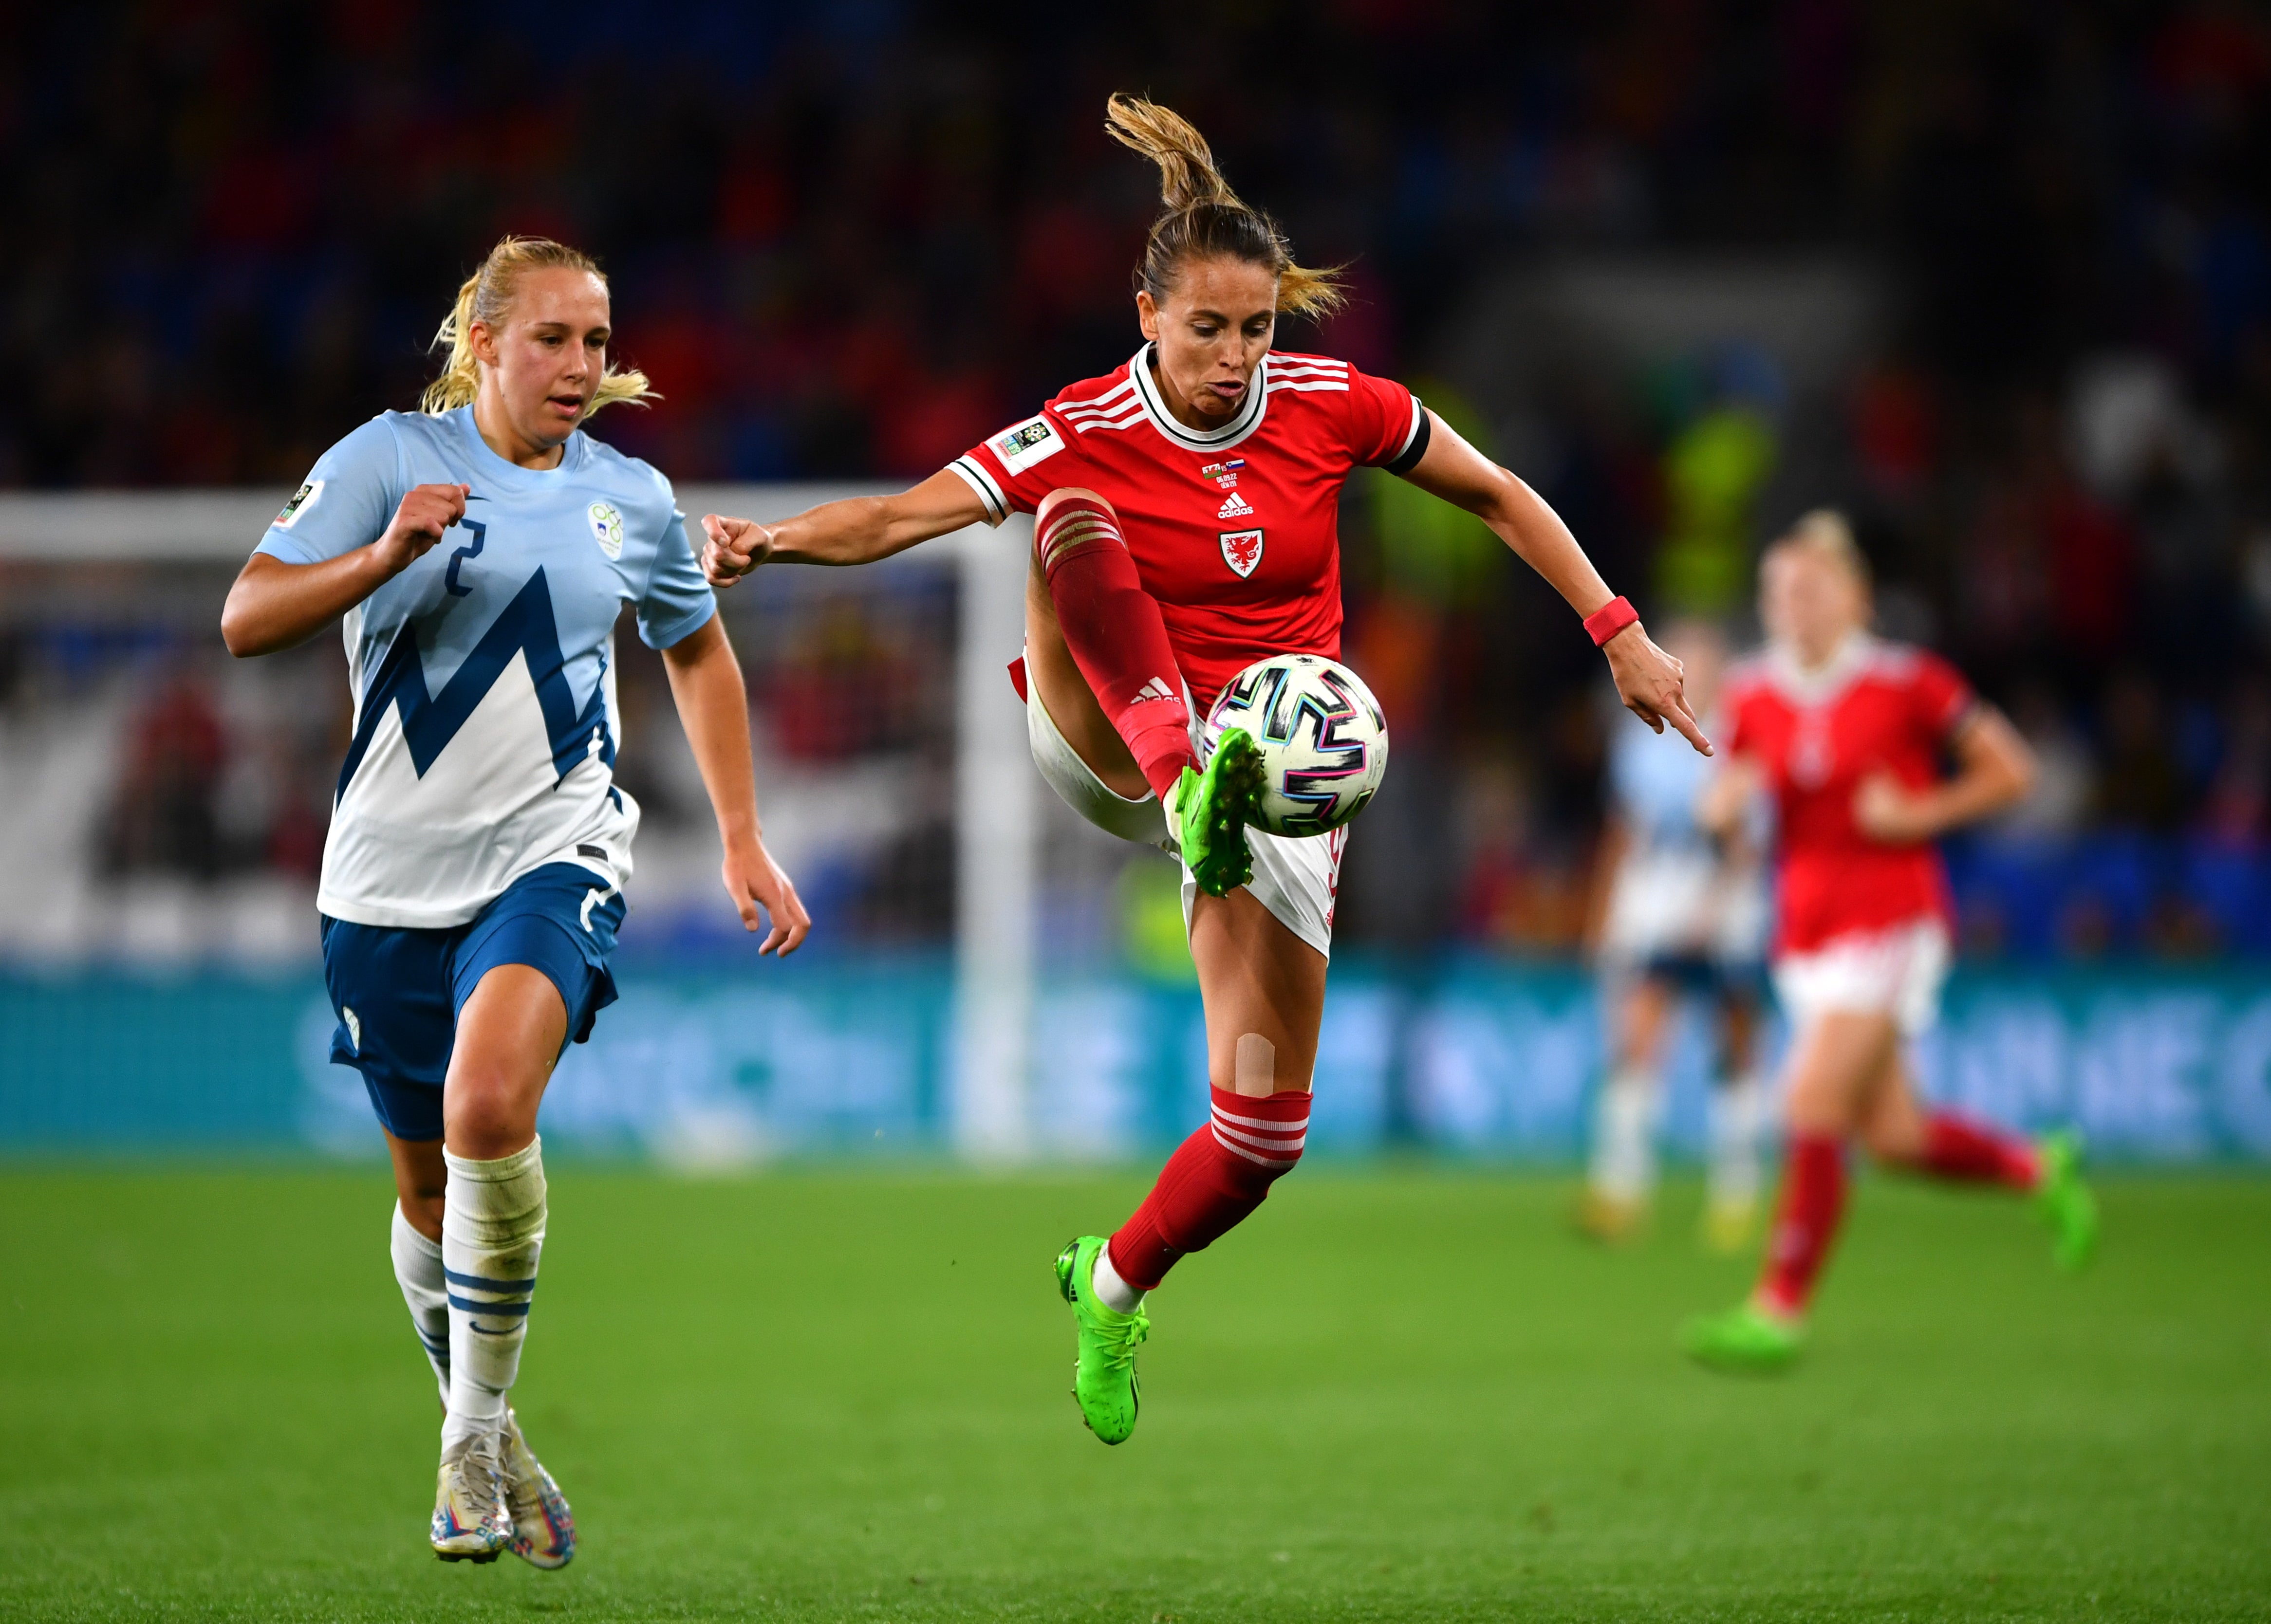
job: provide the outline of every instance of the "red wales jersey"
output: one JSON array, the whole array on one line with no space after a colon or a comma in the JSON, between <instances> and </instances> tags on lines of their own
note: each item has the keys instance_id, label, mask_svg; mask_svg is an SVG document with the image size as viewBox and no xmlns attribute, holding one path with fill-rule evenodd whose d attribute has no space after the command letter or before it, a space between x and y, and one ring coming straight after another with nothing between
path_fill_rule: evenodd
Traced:
<instances>
[{"instance_id":1,"label":"red wales jersey","mask_svg":"<svg viewBox=\"0 0 2271 1624\"><path fill-rule=\"evenodd\" d=\"M1149 344L1118 370L1064 389L1037 415L1001 432L949 465L975 490L997 525L1012 512L1031 513L1050 490L1074 486L1096 491L1113 506L1144 588L1158 601L1183 676L1203 711L1233 674L1265 654L1292 652L1338 656L1342 620L1337 508L1345 478L1360 464L1408 471L1426 448L1425 413L1408 389L1328 358L1272 352L1262 359L1236 417L1217 430L1193 431L1171 417L1150 373Z\"/></svg>"},{"instance_id":2,"label":"red wales jersey","mask_svg":"<svg viewBox=\"0 0 2271 1624\"><path fill-rule=\"evenodd\" d=\"M1840 936L1932 916L1952 922L1953 909L1944 864L1935 846L1879 844L1861 833L1851 809L1859 785L1875 772L1888 772L1907 787L1922 789L1940 780L1946 744L1977 703L1969 682L1947 662L1921 649L1858 635L1821 672L1801 673L1785 656L1771 650L1739 664L1729 676L1723 703L1732 725L1727 748L1760 763L1776 802L1779 817L1777 953L1808 952Z\"/></svg>"}]
</instances>

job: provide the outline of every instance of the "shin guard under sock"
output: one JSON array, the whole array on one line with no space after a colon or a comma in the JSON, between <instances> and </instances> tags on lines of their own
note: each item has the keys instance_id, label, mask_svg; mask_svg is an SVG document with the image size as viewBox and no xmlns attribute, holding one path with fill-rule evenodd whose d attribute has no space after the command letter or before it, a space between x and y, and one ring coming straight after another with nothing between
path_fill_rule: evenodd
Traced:
<instances>
[{"instance_id":1,"label":"shin guard under sock","mask_svg":"<svg viewBox=\"0 0 2271 1624\"><path fill-rule=\"evenodd\" d=\"M2023 1139L1949 1111L1934 1111L1927 1119L1922 1153L1906 1164L1914 1170L1952 1182L1998 1183L2022 1191L2034 1190L2040 1178L2039 1161L2033 1146Z\"/></svg>"},{"instance_id":2,"label":"shin guard under sock","mask_svg":"<svg viewBox=\"0 0 2271 1624\"><path fill-rule=\"evenodd\" d=\"M1784 1178L1758 1294L1764 1304L1780 1314L1796 1316L1804 1314L1841 1220L1846 1196L1846 1171L1843 1144L1832 1135L1793 1133L1790 1138Z\"/></svg>"},{"instance_id":3,"label":"shin guard under sock","mask_svg":"<svg viewBox=\"0 0 2271 1624\"><path fill-rule=\"evenodd\" d=\"M1193 1133L1171 1157L1148 1197L1108 1243L1112 1264L1124 1280L1143 1291L1153 1288L1180 1257L1203 1248L1240 1222L1261 1205L1273 1183L1297 1164L1304 1146L1311 1102L1308 1091L1286 1090L1262 1096L1242 1095L1213 1086L1210 1122Z\"/></svg>"},{"instance_id":4,"label":"shin guard under sock","mask_svg":"<svg viewBox=\"0 0 2271 1624\"><path fill-rule=\"evenodd\" d=\"M395 1274L418 1336L434 1371L443 1406L447 1407L450 1383L450 1321L441 1242L424 1236L409 1224L398 1202L392 1212L391 1250Z\"/></svg>"},{"instance_id":5,"label":"shin guard under sock","mask_svg":"<svg viewBox=\"0 0 2271 1624\"><path fill-rule=\"evenodd\" d=\"M1186 767L1199 766L1189 736L1189 706L1158 603L1143 588L1112 508L1098 498L1081 496L1056 500L1036 532L1036 550L1068 649L1096 697L1153 789L1165 801Z\"/></svg>"},{"instance_id":6,"label":"shin guard under sock","mask_svg":"<svg viewBox=\"0 0 2271 1624\"><path fill-rule=\"evenodd\" d=\"M445 1153L448 1173L442 1248L450 1309L450 1386L444 1446L503 1427L508 1393L517 1376L546 1226L546 1189L539 1139L510 1156L484 1161Z\"/></svg>"}]
</instances>

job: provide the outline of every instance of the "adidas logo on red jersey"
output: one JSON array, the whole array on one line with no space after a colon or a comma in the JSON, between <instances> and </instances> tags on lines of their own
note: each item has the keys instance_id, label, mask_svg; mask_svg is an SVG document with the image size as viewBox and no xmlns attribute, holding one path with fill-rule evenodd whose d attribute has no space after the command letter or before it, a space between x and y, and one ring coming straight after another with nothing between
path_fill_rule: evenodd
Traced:
<instances>
[{"instance_id":1,"label":"adidas logo on red jersey","mask_svg":"<svg viewBox=\"0 0 2271 1624\"><path fill-rule=\"evenodd\" d=\"M1254 512L1253 507L1233 491L1217 510L1217 517L1225 519L1247 516Z\"/></svg>"}]
</instances>

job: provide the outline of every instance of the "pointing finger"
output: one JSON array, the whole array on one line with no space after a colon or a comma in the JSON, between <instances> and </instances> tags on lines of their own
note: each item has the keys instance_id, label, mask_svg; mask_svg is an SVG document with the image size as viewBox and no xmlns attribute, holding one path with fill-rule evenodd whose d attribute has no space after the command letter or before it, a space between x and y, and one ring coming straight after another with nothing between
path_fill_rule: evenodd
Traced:
<instances>
[{"instance_id":1,"label":"pointing finger","mask_svg":"<svg viewBox=\"0 0 2271 1624\"><path fill-rule=\"evenodd\" d=\"M1715 754L1715 749L1685 701L1684 694L1675 694L1668 718L1700 754L1709 758Z\"/></svg>"}]
</instances>

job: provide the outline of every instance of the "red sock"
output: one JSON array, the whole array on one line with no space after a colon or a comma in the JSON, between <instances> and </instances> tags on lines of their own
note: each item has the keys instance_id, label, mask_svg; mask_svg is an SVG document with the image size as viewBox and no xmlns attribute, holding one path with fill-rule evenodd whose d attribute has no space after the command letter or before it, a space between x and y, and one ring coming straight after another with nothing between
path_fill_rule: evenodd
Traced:
<instances>
[{"instance_id":1,"label":"red sock","mask_svg":"<svg viewBox=\"0 0 2271 1624\"><path fill-rule=\"evenodd\" d=\"M1910 1166L1939 1178L1959 1182L1999 1183L2022 1190L2033 1190L2039 1181L2039 1162L2035 1149L2029 1142L1953 1112L1937 1110L1927 1118L1925 1148Z\"/></svg>"},{"instance_id":2,"label":"red sock","mask_svg":"<svg viewBox=\"0 0 2271 1624\"><path fill-rule=\"evenodd\" d=\"M1785 1315L1803 1314L1841 1220L1847 1190L1843 1147L1837 1138L1826 1135L1797 1134L1789 1140L1785 1173L1758 1294L1768 1305Z\"/></svg>"},{"instance_id":3,"label":"red sock","mask_svg":"<svg viewBox=\"0 0 2271 1624\"><path fill-rule=\"evenodd\" d=\"M1044 499L1047 512L1036 529L1036 548L1066 643L1082 673L1149 782L1164 800L1186 766L1199 765L1188 736L1189 712L1180 672L1157 601L1143 589L1112 508L1100 498L1083 495Z\"/></svg>"},{"instance_id":4,"label":"red sock","mask_svg":"<svg viewBox=\"0 0 2271 1624\"><path fill-rule=\"evenodd\" d=\"M1272 1183L1293 1167L1303 1151L1312 1096L1306 1091L1281 1091L1264 1097L1241 1095L1213 1087L1211 1121L1194 1132L1170 1158L1150 1194L1109 1242L1113 1268L1130 1285L1146 1291L1158 1285L1180 1256L1203 1249L1245 1219L1262 1203Z\"/></svg>"}]
</instances>

